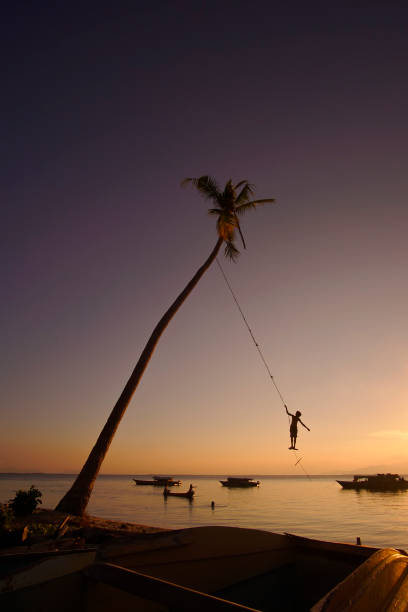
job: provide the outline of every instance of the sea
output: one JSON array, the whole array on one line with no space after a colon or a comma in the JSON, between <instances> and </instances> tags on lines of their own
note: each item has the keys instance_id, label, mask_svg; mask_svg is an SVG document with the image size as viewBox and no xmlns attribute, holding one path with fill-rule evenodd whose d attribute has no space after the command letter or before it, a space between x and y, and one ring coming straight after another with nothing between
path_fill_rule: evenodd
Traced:
<instances>
[{"instance_id":1,"label":"sea","mask_svg":"<svg viewBox=\"0 0 408 612\"><path fill-rule=\"evenodd\" d=\"M302 536L332 541L356 543L358 536L362 544L379 547L390 547L408 550L408 491L394 492L378 492L343 490L335 479L351 479L350 476L250 476L260 481L259 487L240 489L223 487L220 482L225 476L180 475L172 474L173 478L182 479L182 485L175 490L186 490L192 482L196 493L192 501L185 498L170 497L165 500L162 487L136 486L133 478L151 479L151 475L100 475L97 479L87 510L90 515L113 520L171 529L215 525L251 528L281 533L286 532ZM73 483L75 476L64 474L0 474L0 502L5 502L12 498L19 489L27 490L32 484L42 492L42 508L53 508Z\"/></svg>"}]
</instances>

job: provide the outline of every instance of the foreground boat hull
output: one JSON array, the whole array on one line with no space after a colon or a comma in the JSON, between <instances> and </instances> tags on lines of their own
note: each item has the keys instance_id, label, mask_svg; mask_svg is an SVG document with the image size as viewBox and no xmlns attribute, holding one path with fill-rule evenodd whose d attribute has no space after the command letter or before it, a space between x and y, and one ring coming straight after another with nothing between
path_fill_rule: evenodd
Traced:
<instances>
[{"instance_id":1,"label":"foreground boat hull","mask_svg":"<svg viewBox=\"0 0 408 612\"><path fill-rule=\"evenodd\" d=\"M170 610L180 612L195 610L215 611L252 610L311 610L315 612L336 612L340 609L349 611L391 612L398 609L394 605L397 600L406 601L403 597L408 588L408 558L405 552L317 540L257 530L226 527L200 527L150 534L137 534L122 541L114 541L99 551L97 563L85 558L81 568L71 568L65 576L49 567L49 576L40 573L30 557L24 582L13 580L13 573L3 577L6 592L0 596L0 608L6 610L20 609L35 612L56 609L69 612L75 609L101 612L136 609L141 612ZM59 565L58 554L49 563ZM363 602L364 606L354 607L353 601ZM292 588L294 574L296 578L296 588Z\"/></svg>"}]
</instances>

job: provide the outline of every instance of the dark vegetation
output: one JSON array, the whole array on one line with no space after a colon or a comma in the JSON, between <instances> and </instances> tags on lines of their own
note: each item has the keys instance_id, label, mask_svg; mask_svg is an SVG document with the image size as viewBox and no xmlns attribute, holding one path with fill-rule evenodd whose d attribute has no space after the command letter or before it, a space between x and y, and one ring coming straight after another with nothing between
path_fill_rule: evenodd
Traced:
<instances>
[{"instance_id":1,"label":"dark vegetation","mask_svg":"<svg viewBox=\"0 0 408 612\"><path fill-rule=\"evenodd\" d=\"M42 503L41 496L42 498L42 493L32 485L28 491L22 490L17 490L15 497L11 500L9 500L9 507L15 516L18 517L26 516L32 514L38 505Z\"/></svg>"},{"instance_id":2,"label":"dark vegetation","mask_svg":"<svg viewBox=\"0 0 408 612\"><path fill-rule=\"evenodd\" d=\"M31 484L30 490L18 490L13 498L4 504L0 504L0 546L9 545L24 541L29 540L32 535L40 533L45 534L53 530L52 524L50 529L43 525L39 530L38 526L29 524L29 518L41 503L42 492Z\"/></svg>"}]
</instances>

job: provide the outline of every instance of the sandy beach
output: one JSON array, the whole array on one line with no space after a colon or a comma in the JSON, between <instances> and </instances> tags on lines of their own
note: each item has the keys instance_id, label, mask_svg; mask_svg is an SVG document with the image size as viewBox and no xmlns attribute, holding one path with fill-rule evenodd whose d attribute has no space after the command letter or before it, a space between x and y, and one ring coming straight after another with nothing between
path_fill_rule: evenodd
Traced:
<instances>
[{"instance_id":1,"label":"sandy beach","mask_svg":"<svg viewBox=\"0 0 408 612\"><path fill-rule=\"evenodd\" d=\"M26 544L23 540L20 544L0 546L0 554L9 554L13 552L37 552L51 550L65 550L71 548L95 547L101 555L109 549L116 548L126 548L127 543L131 545L150 534L169 532L170 530L133 523L106 519L89 515L79 516L69 516L51 509L37 509L32 515L14 520L14 528L22 533L25 527L36 526L53 526L57 529L60 525L64 525L60 532L50 537L46 535L32 535L27 540Z\"/></svg>"}]
</instances>

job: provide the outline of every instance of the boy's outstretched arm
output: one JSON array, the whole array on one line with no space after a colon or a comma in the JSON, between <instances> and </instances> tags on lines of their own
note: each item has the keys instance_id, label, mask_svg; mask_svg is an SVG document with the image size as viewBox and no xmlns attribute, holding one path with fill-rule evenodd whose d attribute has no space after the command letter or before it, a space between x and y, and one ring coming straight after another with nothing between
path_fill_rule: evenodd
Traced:
<instances>
[{"instance_id":1,"label":"boy's outstretched arm","mask_svg":"<svg viewBox=\"0 0 408 612\"><path fill-rule=\"evenodd\" d=\"M302 425L304 427L309 431L311 430L299 419L299 421Z\"/></svg>"}]
</instances>

